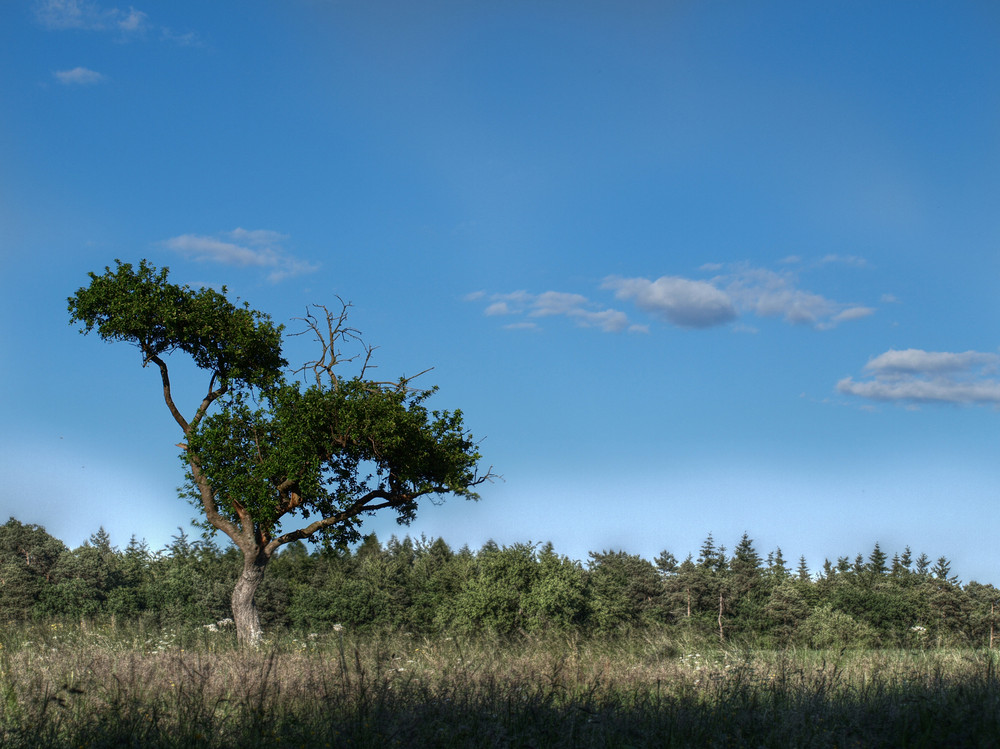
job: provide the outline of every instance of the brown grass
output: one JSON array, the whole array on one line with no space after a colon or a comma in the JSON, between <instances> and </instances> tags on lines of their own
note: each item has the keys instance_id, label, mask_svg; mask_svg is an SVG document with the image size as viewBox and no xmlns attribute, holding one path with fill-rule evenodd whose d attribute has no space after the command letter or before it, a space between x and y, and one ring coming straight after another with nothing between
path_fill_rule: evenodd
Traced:
<instances>
[{"instance_id":1,"label":"brown grass","mask_svg":"<svg viewBox=\"0 0 1000 749\"><path fill-rule=\"evenodd\" d=\"M380 636L281 637L258 652L238 652L231 636L191 632L155 639L138 634L48 627L0 634L0 745L7 747L357 746L534 747L640 746L990 746L1000 734L1000 704L995 655L982 651L857 651L844 653L704 650L659 635L635 636L616 642L559 637L504 642L487 636L473 640L413 637L402 633Z\"/></svg>"}]
</instances>

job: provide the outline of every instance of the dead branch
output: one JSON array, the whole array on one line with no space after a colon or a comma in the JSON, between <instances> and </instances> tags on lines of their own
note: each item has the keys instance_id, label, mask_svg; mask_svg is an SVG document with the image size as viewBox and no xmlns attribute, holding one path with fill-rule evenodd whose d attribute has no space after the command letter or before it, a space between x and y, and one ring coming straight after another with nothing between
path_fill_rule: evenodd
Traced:
<instances>
[{"instance_id":1,"label":"dead branch","mask_svg":"<svg viewBox=\"0 0 1000 749\"><path fill-rule=\"evenodd\" d=\"M350 343L359 344L365 356L361 371L362 375L371 365L370 360L375 348L364 343L360 331L346 324L351 304L338 297L341 307L339 313L332 312L324 305L307 305L305 317L296 319L306 323L307 329L289 335L298 336L311 332L321 348L321 355L317 360L307 361L301 368L294 370L293 374L305 373L309 368L313 371L317 386L322 387L324 375L329 379L331 388L337 390L339 379L334 370L338 365L356 360L361 355L345 356L339 346ZM321 321L312 310L322 310L325 321Z\"/></svg>"},{"instance_id":2,"label":"dead branch","mask_svg":"<svg viewBox=\"0 0 1000 749\"><path fill-rule=\"evenodd\" d=\"M295 375L312 370L318 387L322 387L325 375L333 391L338 388L339 378L335 370L339 365L356 361L363 353L364 357L358 377L363 381L369 369L378 368L370 362L377 348L365 343L359 330L347 325L349 310L353 305L337 296L342 308L338 313L331 312L324 304L307 305L305 317L295 319L305 323L307 329L288 335L300 336L311 332L321 349L321 356L316 360L308 361L291 373ZM413 380L431 371L432 367L411 376L405 376L396 381L369 381L365 384L372 389L395 389L402 392L422 392L426 389L409 386ZM347 357L340 347L345 344L354 344L360 346L361 352ZM312 310L322 310L324 322Z\"/></svg>"}]
</instances>

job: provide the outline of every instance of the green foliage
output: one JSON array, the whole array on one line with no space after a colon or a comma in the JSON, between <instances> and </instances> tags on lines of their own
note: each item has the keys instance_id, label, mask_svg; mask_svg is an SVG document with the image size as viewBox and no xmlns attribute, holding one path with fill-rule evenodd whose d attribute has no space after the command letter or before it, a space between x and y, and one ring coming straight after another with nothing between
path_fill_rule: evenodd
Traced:
<instances>
[{"instance_id":1,"label":"green foliage","mask_svg":"<svg viewBox=\"0 0 1000 749\"><path fill-rule=\"evenodd\" d=\"M556 553L551 543L546 543L537 554L539 575L531 589L526 602L529 614L528 631L568 631L583 623L586 619L588 605L584 573L580 563Z\"/></svg>"},{"instance_id":2,"label":"green foliage","mask_svg":"<svg viewBox=\"0 0 1000 749\"><path fill-rule=\"evenodd\" d=\"M100 275L89 273L91 281L67 300L70 318L85 334L95 330L103 340L128 342L140 348L143 366L154 363L161 376L165 404L184 434L181 457L186 466L186 494L203 515L202 526L210 535L221 529L244 554L244 564L232 592L232 611L241 644L256 645L262 632L255 598L270 560L284 543L317 538L330 545L357 541L362 517L383 509L393 509L404 524L414 519L419 497L449 494L476 499L473 487L491 477L477 475L479 452L458 411L428 411L425 402L437 389L414 389L407 377L390 384L365 379L368 357L359 375L345 380L339 373L341 343L360 341L358 332L346 326L347 304L338 318L324 307L326 328L307 310L306 322L321 348L321 357L296 371L314 370L316 383L308 387L285 379L280 326L273 325L268 315L231 303L222 292L171 284L166 267L160 271L143 260L136 269L120 261ZM166 354L185 352L209 377L207 392L188 418L173 400ZM48 592L50 610L63 613L89 606L103 608L107 597L104 584L88 582L92 564L88 560L85 573ZM288 582L272 581L261 590L268 619L277 623L296 590ZM359 618L401 618L375 609L381 587L366 585L364 578L347 583L368 609L362 614L354 603L347 607ZM156 580L150 593L191 601L168 577ZM114 594L110 607L123 612L143 609L141 596ZM312 522L290 530L280 528L281 520L293 517ZM204 600L200 611L213 610L210 600Z\"/></svg>"},{"instance_id":3,"label":"green foliage","mask_svg":"<svg viewBox=\"0 0 1000 749\"><path fill-rule=\"evenodd\" d=\"M499 547L494 544L488 544L482 549L469 569L467 579L454 607L455 624L461 629L470 630L488 629L506 636L527 629L530 613L525 610L524 603L539 577L539 571L535 556L535 546L531 544L518 544L508 547Z\"/></svg>"},{"instance_id":4,"label":"green foliage","mask_svg":"<svg viewBox=\"0 0 1000 749\"><path fill-rule=\"evenodd\" d=\"M196 290L167 282L168 268L158 270L143 259L136 270L132 265L117 260L115 269L106 266L104 275L90 273L91 285L79 289L68 301L71 321L81 323L85 334L95 330L103 340L131 342L142 351L144 366L155 358L178 351L189 354L198 367L212 373L222 385L233 383L265 388L276 383L286 362L281 355L281 326L274 326L266 314L232 304L225 296L225 287L219 292L207 287Z\"/></svg>"},{"instance_id":5,"label":"green foliage","mask_svg":"<svg viewBox=\"0 0 1000 749\"><path fill-rule=\"evenodd\" d=\"M30 617L43 592L51 581L51 571L66 549L63 543L48 534L42 526L22 524L12 517L0 527L0 608L3 621L20 620Z\"/></svg>"},{"instance_id":6,"label":"green foliage","mask_svg":"<svg viewBox=\"0 0 1000 749\"><path fill-rule=\"evenodd\" d=\"M248 511L259 528L270 534L284 514L338 518L338 522L317 529L315 535L331 543L346 543L359 539L360 507L392 506L402 523L415 517L418 496L444 492L475 499L476 465L480 456L471 436L464 429L461 411L429 412L423 403L435 390L415 391L402 384L387 386L356 378L338 383L336 388L282 384L261 396L262 407L253 408L240 393L226 400L222 411L205 417L189 435L188 448L199 456L199 467L213 488L217 501L233 523L238 521L236 504ZM288 502L287 492L295 491L295 503Z\"/></svg>"},{"instance_id":7,"label":"green foliage","mask_svg":"<svg viewBox=\"0 0 1000 749\"><path fill-rule=\"evenodd\" d=\"M552 544L486 545L476 553L464 548L456 553L441 539L392 538L384 545L372 534L353 548L292 543L276 556L259 591L260 617L268 627L323 633L340 624L352 631L404 631L428 635L484 633L510 637L597 633L618 636L627 631L665 634L685 640L718 642L719 600L722 596L725 642L818 648L931 647L943 645L987 645L997 635L999 595L995 587L974 582L963 587L937 577L886 573L873 582L870 569L838 571L832 565L818 580L769 575L745 537L722 571L660 554L661 567L625 551L592 553L588 567L557 553ZM0 527L0 608L5 622L43 618L74 621L109 618L151 627L200 627L232 616L227 597L243 565L240 551L178 533L164 549L154 552L134 538L120 551L101 529L80 547L71 551L40 528L11 520Z\"/></svg>"},{"instance_id":8,"label":"green foliage","mask_svg":"<svg viewBox=\"0 0 1000 749\"><path fill-rule=\"evenodd\" d=\"M648 560L622 551L606 552L591 552L587 579L590 602L591 623L599 630L610 631L646 626L664 618L664 588L661 578L656 569Z\"/></svg>"},{"instance_id":9,"label":"green foliage","mask_svg":"<svg viewBox=\"0 0 1000 749\"><path fill-rule=\"evenodd\" d=\"M800 623L804 621L809 614L809 608L798 585L789 578L785 578L773 587L764 608L764 612L769 622L768 630L778 644L787 645L793 641Z\"/></svg>"},{"instance_id":10,"label":"green foliage","mask_svg":"<svg viewBox=\"0 0 1000 749\"><path fill-rule=\"evenodd\" d=\"M832 604L824 604L815 610L803 621L798 634L804 644L817 649L858 648L870 647L876 644L877 640L874 630L863 622L859 622L846 613L833 609Z\"/></svg>"}]
</instances>

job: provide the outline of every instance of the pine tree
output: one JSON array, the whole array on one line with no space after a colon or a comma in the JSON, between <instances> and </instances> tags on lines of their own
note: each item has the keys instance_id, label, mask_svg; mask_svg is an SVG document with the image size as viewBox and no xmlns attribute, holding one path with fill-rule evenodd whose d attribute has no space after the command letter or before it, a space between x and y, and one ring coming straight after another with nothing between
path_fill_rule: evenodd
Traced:
<instances>
[{"instance_id":1,"label":"pine tree","mask_svg":"<svg viewBox=\"0 0 1000 749\"><path fill-rule=\"evenodd\" d=\"M768 558L768 572L774 577L780 580L789 577L790 574L785 562L781 548L777 547L774 552L769 553Z\"/></svg>"},{"instance_id":2,"label":"pine tree","mask_svg":"<svg viewBox=\"0 0 1000 749\"><path fill-rule=\"evenodd\" d=\"M945 556L941 556L937 561L931 570L933 577L939 580L953 584L957 584L958 580L957 576L950 576L950 569L951 563Z\"/></svg>"},{"instance_id":3,"label":"pine tree","mask_svg":"<svg viewBox=\"0 0 1000 749\"><path fill-rule=\"evenodd\" d=\"M874 548L869 556L868 571L875 577L881 577L887 572L886 561L887 558L885 553L881 551L879 544L876 542Z\"/></svg>"},{"instance_id":4,"label":"pine tree","mask_svg":"<svg viewBox=\"0 0 1000 749\"><path fill-rule=\"evenodd\" d=\"M656 557L654 561L657 568L664 576L669 577L677 574L679 564L676 558L671 552L664 550Z\"/></svg>"},{"instance_id":5,"label":"pine tree","mask_svg":"<svg viewBox=\"0 0 1000 749\"><path fill-rule=\"evenodd\" d=\"M86 543L98 550L103 560L108 561L118 550L112 546L109 535L103 526L100 526L97 532L91 535Z\"/></svg>"},{"instance_id":6,"label":"pine tree","mask_svg":"<svg viewBox=\"0 0 1000 749\"><path fill-rule=\"evenodd\" d=\"M895 553L892 559L892 562L890 570L890 575L894 578L898 578L906 574L907 570L903 565L899 554Z\"/></svg>"},{"instance_id":7,"label":"pine tree","mask_svg":"<svg viewBox=\"0 0 1000 749\"><path fill-rule=\"evenodd\" d=\"M921 553L915 563L915 573L922 577L926 577L929 575L930 565L930 560L926 553Z\"/></svg>"},{"instance_id":8,"label":"pine tree","mask_svg":"<svg viewBox=\"0 0 1000 749\"><path fill-rule=\"evenodd\" d=\"M797 571L797 576L799 580L805 582L809 581L811 577L805 556L801 554Z\"/></svg>"},{"instance_id":9,"label":"pine tree","mask_svg":"<svg viewBox=\"0 0 1000 749\"><path fill-rule=\"evenodd\" d=\"M828 558L825 558L823 565L823 575L824 579L828 580L832 579L835 575L835 569L832 564Z\"/></svg>"},{"instance_id":10,"label":"pine tree","mask_svg":"<svg viewBox=\"0 0 1000 749\"><path fill-rule=\"evenodd\" d=\"M752 541L745 531L740 541L734 550L733 556L729 563L729 568L737 591L744 592L749 589L760 576L761 570L761 557L755 549Z\"/></svg>"},{"instance_id":11,"label":"pine tree","mask_svg":"<svg viewBox=\"0 0 1000 749\"><path fill-rule=\"evenodd\" d=\"M865 568L865 563L862 554L858 553L855 559L854 563L852 567L852 571L855 575L860 576L864 572Z\"/></svg>"},{"instance_id":12,"label":"pine tree","mask_svg":"<svg viewBox=\"0 0 1000 749\"><path fill-rule=\"evenodd\" d=\"M712 568L716 561L716 550L712 533L710 532L701 547L697 563L700 566L706 568Z\"/></svg>"}]
</instances>

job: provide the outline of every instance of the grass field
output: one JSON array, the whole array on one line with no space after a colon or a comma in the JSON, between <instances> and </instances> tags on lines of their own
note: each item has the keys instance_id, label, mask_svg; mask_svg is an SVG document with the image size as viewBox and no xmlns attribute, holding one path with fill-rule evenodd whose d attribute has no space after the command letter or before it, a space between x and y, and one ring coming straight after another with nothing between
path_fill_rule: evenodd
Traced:
<instances>
[{"instance_id":1,"label":"grass field","mask_svg":"<svg viewBox=\"0 0 1000 749\"><path fill-rule=\"evenodd\" d=\"M403 634L356 636L347 632L315 636L282 635L257 652L238 652L233 634L197 630L169 633L52 624L0 629L0 747L420 747L732 747L990 747L1000 742L1000 688L997 653L974 650L786 652L707 648L661 635L634 635L614 642L568 636L503 642L489 637L431 639Z\"/></svg>"}]
</instances>

